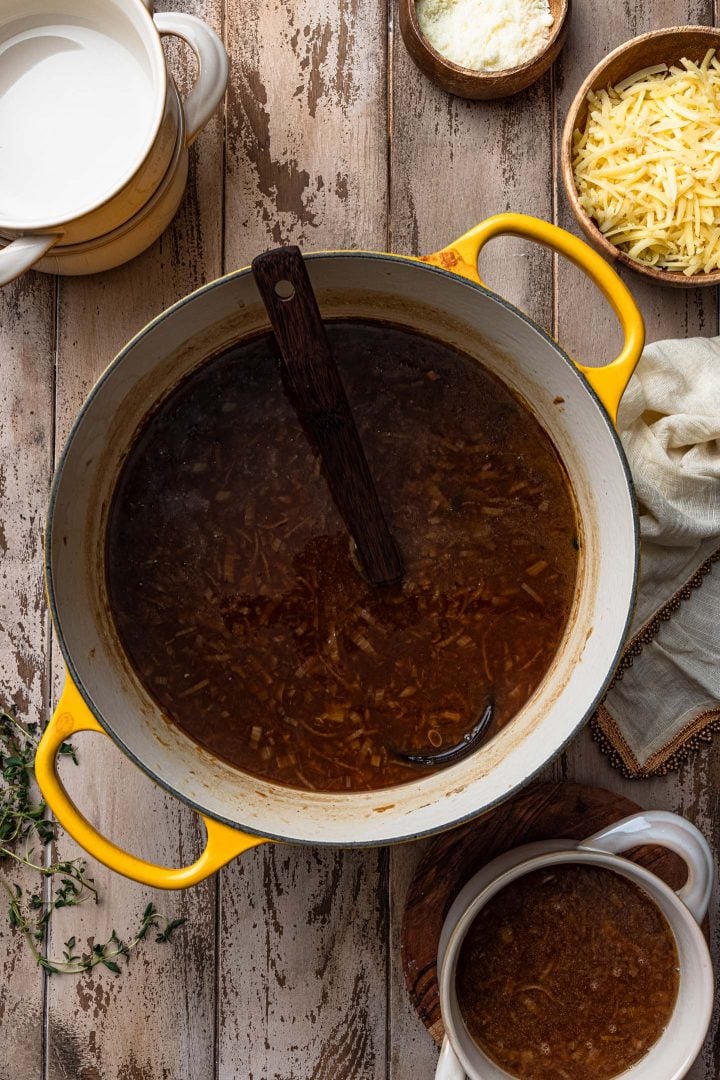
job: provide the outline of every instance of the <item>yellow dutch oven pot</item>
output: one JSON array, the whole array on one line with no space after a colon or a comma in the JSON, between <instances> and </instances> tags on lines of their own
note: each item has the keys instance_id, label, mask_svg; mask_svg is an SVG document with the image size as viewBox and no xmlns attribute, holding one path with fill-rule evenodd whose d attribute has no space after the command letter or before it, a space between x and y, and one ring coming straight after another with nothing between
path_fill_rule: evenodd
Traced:
<instances>
[{"instance_id":1,"label":"yellow dutch oven pot","mask_svg":"<svg viewBox=\"0 0 720 1080\"><path fill-rule=\"evenodd\" d=\"M596 706L606 688L623 645L634 600L638 548L635 503L627 466L614 426L618 404L643 347L644 324L628 290L609 265L580 240L557 227L524 215L504 214L486 220L443 251L423 259L354 251L308 254L309 272L324 318L376 318L416 328L477 358L526 401L555 443L571 479L578 505L582 534L578 587L570 622L550 671L524 708L489 744L459 763L417 781L375 792L327 794L295 790L247 775L202 750L167 719L137 679L121 648L109 610L104 569L105 533L110 501L124 458L146 416L192 369L239 339L267 328L267 319L249 268L220 278L175 304L142 330L117 356L89 395L69 437L53 483L46 539L46 576L52 615L68 671L65 689L37 752L36 775L44 797L61 824L89 854L124 875L157 888L182 888L200 881L242 852L267 840L349 846L387 844L440 831L490 809L524 784L561 750ZM192 866L174 869L152 865L124 851L99 834L71 802L56 773L56 753L64 740L86 729L104 733L157 782L201 813L208 834L205 850ZM604 369L576 365L534 321L487 289L477 275L477 258L485 243L504 233L535 240L568 257L586 272L611 304L625 333L622 353Z\"/></svg>"}]
</instances>

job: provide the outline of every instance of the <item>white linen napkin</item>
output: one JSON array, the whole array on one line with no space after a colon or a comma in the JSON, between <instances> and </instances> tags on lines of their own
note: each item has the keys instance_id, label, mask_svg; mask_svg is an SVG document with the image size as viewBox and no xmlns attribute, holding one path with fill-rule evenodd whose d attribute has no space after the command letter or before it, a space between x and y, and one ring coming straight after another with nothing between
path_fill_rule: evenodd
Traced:
<instances>
[{"instance_id":1,"label":"white linen napkin","mask_svg":"<svg viewBox=\"0 0 720 1080\"><path fill-rule=\"evenodd\" d=\"M677 766L694 746L720 728L720 339L695 338L654 343L646 348L621 403L617 424L633 477L640 508L641 562L638 601L628 643L614 683L592 722L595 737L617 766L630 776L657 775Z\"/></svg>"}]
</instances>

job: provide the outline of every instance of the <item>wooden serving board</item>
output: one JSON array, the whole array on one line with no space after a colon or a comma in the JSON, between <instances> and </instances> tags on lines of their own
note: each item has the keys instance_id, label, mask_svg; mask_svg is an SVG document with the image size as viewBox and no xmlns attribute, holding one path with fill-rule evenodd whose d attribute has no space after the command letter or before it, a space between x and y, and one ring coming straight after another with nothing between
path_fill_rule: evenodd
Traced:
<instances>
[{"instance_id":1,"label":"wooden serving board","mask_svg":"<svg viewBox=\"0 0 720 1080\"><path fill-rule=\"evenodd\" d=\"M446 914L457 893L480 868L496 856L515 846L546 839L583 839L616 821L641 809L634 801L604 789L560 781L535 784L484 817L438 837L428 850L419 865L408 891L401 935L402 960L406 985L414 1006L436 1043L442 1042L444 1031L440 1012L436 962L439 937ZM628 857L649 869L676 890L682 886L686 877L685 865L680 858L663 848L646 846L628 853Z\"/></svg>"}]
</instances>

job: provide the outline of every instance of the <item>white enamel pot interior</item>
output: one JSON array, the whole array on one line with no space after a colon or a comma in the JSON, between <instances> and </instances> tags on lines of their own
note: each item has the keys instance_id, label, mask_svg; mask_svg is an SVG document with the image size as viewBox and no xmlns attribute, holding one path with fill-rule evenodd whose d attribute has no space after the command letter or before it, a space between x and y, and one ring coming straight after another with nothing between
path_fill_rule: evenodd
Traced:
<instances>
[{"instance_id":1,"label":"white enamel pot interior","mask_svg":"<svg viewBox=\"0 0 720 1080\"><path fill-rule=\"evenodd\" d=\"M560 452L575 492L581 526L581 552L576 600L561 647L543 682L518 715L489 744L465 760L410 784L366 793L328 794L294 790L244 774L206 753L166 720L126 662L109 613L104 570L105 529L115 482L133 439L150 410L206 358L269 325L249 268L210 283L166 311L134 338L111 364L86 401L67 442L53 485L46 543L47 581L53 617L69 673L89 708L115 742L158 783L211 818L263 837L331 845L377 845L437 832L489 809L522 785L559 752L595 708L618 661L634 599L637 557L636 511L627 466L610 418L570 359L536 324L488 290L440 269L401 257L355 252L307 255L307 264L324 318L376 318L408 326L456 346L482 363L528 403Z\"/></svg>"}]
</instances>

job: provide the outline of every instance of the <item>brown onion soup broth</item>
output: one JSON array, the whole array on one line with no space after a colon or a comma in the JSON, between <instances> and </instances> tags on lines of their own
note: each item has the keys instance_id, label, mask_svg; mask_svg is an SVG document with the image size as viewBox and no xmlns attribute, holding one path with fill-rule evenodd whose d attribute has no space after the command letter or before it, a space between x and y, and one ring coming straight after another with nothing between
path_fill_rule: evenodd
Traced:
<instances>
[{"instance_id":1,"label":"brown onion soup broth","mask_svg":"<svg viewBox=\"0 0 720 1080\"><path fill-rule=\"evenodd\" d=\"M674 937L662 913L647 895L632 882L604 868L573 864L537 870L516 880L494 896L473 923L461 950L457 974L458 1002L469 1033L487 1055L510 1075L527 1080L608 1080L619 1075L644 1056L662 1034L673 1011L678 991L678 957Z\"/></svg>"},{"instance_id":2,"label":"brown onion soup broth","mask_svg":"<svg viewBox=\"0 0 720 1080\"><path fill-rule=\"evenodd\" d=\"M375 789L421 777L428 769L399 761L394 750L428 750L455 744L474 725L491 695L495 702L494 732L503 727L532 695L553 659L570 613L577 568L577 527L571 491L555 450L540 425L500 381L460 352L413 332L383 324L334 322L328 332L384 508L408 570L401 588L370 587L356 568L348 538L309 444L284 393L270 334L256 337L212 360L186 378L145 424L120 475L110 514L106 563L111 607L121 641L143 683L171 719L208 750L255 775L297 787L327 791Z\"/></svg>"}]
</instances>

